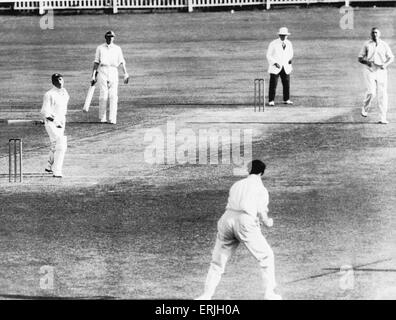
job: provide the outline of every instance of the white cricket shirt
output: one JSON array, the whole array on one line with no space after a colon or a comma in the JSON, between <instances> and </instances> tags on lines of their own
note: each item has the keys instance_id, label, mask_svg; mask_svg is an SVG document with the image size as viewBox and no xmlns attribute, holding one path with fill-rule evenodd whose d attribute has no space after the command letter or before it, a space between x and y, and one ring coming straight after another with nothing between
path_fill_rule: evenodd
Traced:
<instances>
[{"instance_id":1,"label":"white cricket shirt","mask_svg":"<svg viewBox=\"0 0 396 320\"><path fill-rule=\"evenodd\" d=\"M69 94L65 88L60 89L54 86L53 88L46 92L43 99L43 103L42 107L41 112L44 118L53 117L55 122L65 123L66 116L67 110L67 106L69 99Z\"/></svg>"},{"instance_id":2,"label":"white cricket shirt","mask_svg":"<svg viewBox=\"0 0 396 320\"><path fill-rule=\"evenodd\" d=\"M122 62L125 66L125 62L121 48L117 45L113 44L107 45L109 44L105 43L97 47L94 62L98 63L101 67L113 67L118 68L118 67Z\"/></svg>"},{"instance_id":3,"label":"white cricket shirt","mask_svg":"<svg viewBox=\"0 0 396 320\"><path fill-rule=\"evenodd\" d=\"M377 44L372 40L368 40L364 45L359 54L359 58L364 58L373 63L380 66L384 64L388 59L394 57L394 56L388 44L384 41L380 39L379 39L377 43Z\"/></svg>"},{"instance_id":4,"label":"white cricket shirt","mask_svg":"<svg viewBox=\"0 0 396 320\"><path fill-rule=\"evenodd\" d=\"M226 209L238 211L244 211L256 219L258 214L264 214L266 215L268 211L269 195L267 190L264 186L260 176L259 175L251 174L247 178L240 180L233 184L230 190L229 194L228 203Z\"/></svg>"}]
</instances>

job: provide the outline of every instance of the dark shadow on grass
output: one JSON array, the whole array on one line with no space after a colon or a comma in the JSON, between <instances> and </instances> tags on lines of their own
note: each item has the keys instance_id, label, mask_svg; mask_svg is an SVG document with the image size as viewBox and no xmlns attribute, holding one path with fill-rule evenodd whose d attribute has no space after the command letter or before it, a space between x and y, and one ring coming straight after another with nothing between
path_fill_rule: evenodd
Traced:
<instances>
[{"instance_id":1,"label":"dark shadow on grass","mask_svg":"<svg viewBox=\"0 0 396 320\"><path fill-rule=\"evenodd\" d=\"M282 125L280 124L289 125L363 125L361 124L368 125L379 125L379 123L377 122L366 122L346 121L342 121L314 122L278 122L252 121L210 121L206 122L187 122L185 123L192 124L263 124Z\"/></svg>"},{"instance_id":2,"label":"dark shadow on grass","mask_svg":"<svg viewBox=\"0 0 396 320\"><path fill-rule=\"evenodd\" d=\"M0 294L0 298L10 299L31 300L114 300L118 298L111 296L102 296L82 297L74 297L54 296L36 296L12 294Z\"/></svg>"}]
</instances>

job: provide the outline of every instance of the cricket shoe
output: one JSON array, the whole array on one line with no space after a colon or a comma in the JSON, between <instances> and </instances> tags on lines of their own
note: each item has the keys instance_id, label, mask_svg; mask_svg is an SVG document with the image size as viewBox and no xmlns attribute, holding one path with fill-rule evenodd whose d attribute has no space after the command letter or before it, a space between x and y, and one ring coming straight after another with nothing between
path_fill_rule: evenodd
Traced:
<instances>
[{"instance_id":1,"label":"cricket shoe","mask_svg":"<svg viewBox=\"0 0 396 320\"><path fill-rule=\"evenodd\" d=\"M275 105L274 101L271 101L267 104L270 106L275 106Z\"/></svg>"},{"instance_id":2,"label":"cricket shoe","mask_svg":"<svg viewBox=\"0 0 396 320\"><path fill-rule=\"evenodd\" d=\"M389 124L389 121L385 119L383 119L378 122L381 124Z\"/></svg>"},{"instance_id":3,"label":"cricket shoe","mask_svg":"<svg viewBox=\"0 0 396 320\"><path fill-rule=\"evenodd\" d=\"M362 107L361 114L361 116L366 117L368 116L368 112L366 111L364 107Z\"/></svg>"},{"instance_id":4,"label":"cricket shoe","mask_svg":"<svg viewBox=\"0 0 396 320\"><path fill-rule=\"evenodd\" d=\"M55 175L54 173L53 177L56 178L63 178L63 176L61 175Z\"/></svg>"},{"instance_id":5,"label":"cricket shoe","mask_svg":"<svg viewBox=\"0 0 396 320\"><path fill-rule=\"evenodd\" d=\"M45 171L50 174L54 174L53 173L52 169L46 168L45 167Z\"/></svg>"},{"instance_id":6,"label":"cricket shoe","mask_svg":"<svg viewBox=\"0 0 396 320\"><path fill-rule=\"evenodd\" d=\"M211 300L211 296L210 296L206 294L202 294L202 295L194 299L195 300Z\"/></svg>"},{"instance_id":7,"label":"cricket shoe","mask_svg":"<svg viewBox=\"0 0 396 320\"><path fill-rule=\"evenodd\" d=\"M284 101L284 104L291 105L293 105L293 102L290 100L286 100L288 101Z\"/></svg>"},{"instance_id":8,"label":"cricket shoe","mask_svg":"<svg viewBox=\"0 0 396 320\"><path fill-rule=\"evenodd\" d=\"M264 300L282 300L282 299L281 295L277 294L273 292L269 292L271 293L266 293L264 297Z\"/></svg>"}]
</instances>

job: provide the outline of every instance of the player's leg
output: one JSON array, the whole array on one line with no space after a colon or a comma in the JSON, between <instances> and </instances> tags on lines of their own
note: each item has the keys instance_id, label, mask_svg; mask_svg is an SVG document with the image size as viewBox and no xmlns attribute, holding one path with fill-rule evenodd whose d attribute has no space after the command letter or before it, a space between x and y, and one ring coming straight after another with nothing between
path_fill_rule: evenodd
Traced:
<instances>
[{"instance_id":1,"label":"player's leg","mask_svg":"<svg viewBox=\"0 0 396 320\"><path fill-rule=\"evenodd\" d=\"M233 253L236 249L239 243L236 240L231 243L226 243L219 239L219 236L217 236L216 243L212 255L212 259L205 282L204 293L195 300L211 300L224 272L226 264L229 258Z\"/></svg>"},{"instance_id":2,"label":"player's leg","mask_svg":"<svg viewBox=\"0 0 396 320\"><path fill-rule=\"evenodd\" d=\"M56 141L55 151L54 158L54 162L52 167L54 176L58 177L62 177L62 171L64 159L67 148L67 137L63 135L63 130L61 130L59 135Z\"/></svg>"},{"instance_id":3,"label":"player's leg","mask_svg":"<svg viewBox=\"0 0 396 320\"><path fill-rule=\"evenodd\" d=\"M117 79L112 79L114 80L110 82L109 87L109 122L113 124L116 124L117 118L118 98L118 76L117 74Z\"/></svg>"},{"instance_id":4,"label":"player's leg","mask_svg":"<svg viewBox=\"0 0 396 320\"><path fill-rule=\"evenodd\" d=\"M286 74L286 73L283 67L280 73L280 74L283 90L283 99L284 103L288 104L292 104L292 102L290 100L290 74Z\"/></svg>"},{"instance_id":5,"label":"player's leg","mask_svg":"<svg viewBox=\"0 0 396 320\"><path fill-rule=\"evenodd\" d=\"M265 290L264 299L276 300L281 299L281 296L276 294L274 291L276 287L275 272L274 255L272 250L262 233L259 224L251 217L245 214L238 222L238 239L246 246L249 251L256 259L260 263L263 285Z\"/></svg>"},{"instance_id":6,"label":"player's leg","mask_svg":"<svg viewBox=\"0 0 396 320\"><path fill-rule=\"evenodd\" d=\"M56 131L56 127L54 123L47 120L46 120L45 124L45 128L50 140L50 150L48 156L48 162L45 171L49 173L53 173L52 167L54 162L54 158L56 143L57 135Z\"/></svg>"},{"instance_id":7,"label":"player's leg","mask_svg":"<svg viewBox=\"0 0 396 320\"><path fill-rule=\"evenodd\" d=\"M206 279L204 289L204 293L199 297L195 300L210 300L214 294L217 287L221 279L221 277L224 272L226 264L229 258L235 251L239 244L239 241L235 238L234 234L233 225L233 218L234 214L229 212L225 212L218 222L218 231L215 244L212 255L212 258Z\"/></svg>"},{"instance_id":8,"label":"player's leg","mask_svg":"<svg viewBox=\"0 0 396 320\"><path fill-rule=\"evenodd\" d=\"M367 91L364 99L363 106L361 112L362 116L366 117L368 113L371 104L376 95L376 88L377 86L376 81L376 77L375 72L370 71L369 69L365 68L363 71L364 80Z\"/></svg>"},{"instance_id":9,"label":"player's leg","mask_svg":"<svg viewBox=\"0 0 396 320\"><path fill-rule=\"evenodd\" d=\"M102 122L106 122L106 113L109 91L108 83L107 79L103 74L99 73L98 76L98 80L97 82L100 90L99 101L99 120Z\"/></svg>"},{"instance_id":10,"label":"player's leg","mask_svg":"<svg viewBox=\"0 0 396 320\"><path fill-rule=\"evenodd\" d=\"M388 103L387 84L387 71L385 70L381 70L377 71L377 76L378 98L378 103L381 115L380 122L384 124L388 123L387 118Z\"/></svg>"},{"instance_id":11,"label":"player's leg","mask_svg":"<svg viewBox=\"0 0 396 320\"><path fill-rule=\"evenodd\" d=\"M270 76L269 93L269 105L274 105L274 103L276 92L277 83L278 83L279 74L272 74L271 72Z\"/></svg>"}]
</instances>

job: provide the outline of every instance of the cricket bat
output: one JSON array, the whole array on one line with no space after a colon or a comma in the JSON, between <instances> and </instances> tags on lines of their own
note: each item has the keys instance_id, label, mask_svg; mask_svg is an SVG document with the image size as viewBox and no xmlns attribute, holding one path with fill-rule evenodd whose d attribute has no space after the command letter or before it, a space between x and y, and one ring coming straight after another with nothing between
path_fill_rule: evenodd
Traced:
<instances>
[{"instance_id":1,"label":"cricket bat","mask_svg":"<svg viewBox=\"0 0 396 320\"><path fill-rule=\"evenodd\" d=\"M84 112L88 112L90 107L91 103L94 93L95 89L95 85L91 85L89 89L86 97L83 109Z\"/></svg>"}]
</instances>

